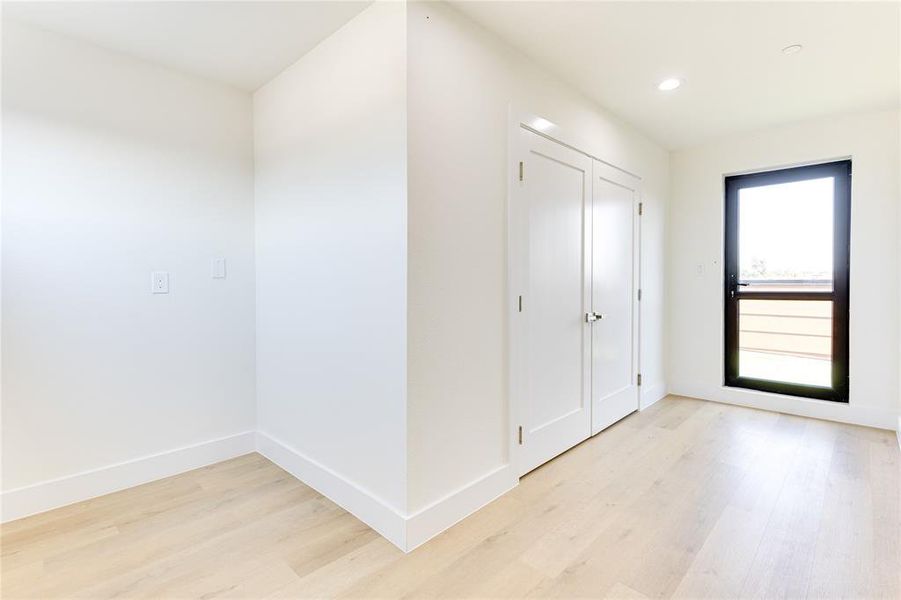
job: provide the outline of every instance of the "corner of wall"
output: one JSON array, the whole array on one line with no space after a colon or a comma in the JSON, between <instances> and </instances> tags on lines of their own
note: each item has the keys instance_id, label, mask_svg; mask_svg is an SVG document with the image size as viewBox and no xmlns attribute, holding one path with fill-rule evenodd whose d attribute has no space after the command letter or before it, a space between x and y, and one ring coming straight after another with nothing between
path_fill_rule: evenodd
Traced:
<instances>
[{"instance_id":1,"label":"corner of wall","mask_svg":"<svg viewBox=\"0 0 901 600\"><path fill-rule=\"evenodd\" d=\"M261 431L257 431L255 437L256 451L299 480L349 512L383 536L400 549L407 551L406 517L369 491L362 488L335 471L298 451L287 444Z\"/></svg>"},{"instance_id":2,"label":"corner of wall","mask_svg":"<svg viewBox=\"0 0 901 600\"><path fill-rule=\"evenodd\" d=\"M645 410L666 396L667 392L667 387L665 381L662 380L657 383L642 387L640 393L639 410Z\"/></svg>"},{"instance_id":3,"label":"corner of wall","mask_svg":"<svg viewBox=\"0 0 901 600\"><path fill-rule=\"evenodd\" d=\"M406 551L409 552L450 528L467 517L495 500L518 485L518 480L511 465L505 464L480 478L458 489L441 499L406 517Z\"/></svg>"}]
</instances>

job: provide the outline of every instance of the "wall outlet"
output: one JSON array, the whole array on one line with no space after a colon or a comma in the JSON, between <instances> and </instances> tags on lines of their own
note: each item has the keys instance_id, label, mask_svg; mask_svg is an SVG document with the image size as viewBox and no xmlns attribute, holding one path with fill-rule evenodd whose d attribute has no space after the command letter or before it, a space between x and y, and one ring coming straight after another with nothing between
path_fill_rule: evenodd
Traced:
<instances>
[{"instance_id":1,"label":"wall outlet","mask_svg":"<svg viewBox=\"0 0 901 600\"><path fill-rule=\"evenodd\" d=\"M211 274L212 278L222 279L226 278L226 258L213 258L211 262Z\"/></svg>"},{"instance_id":2,"label":"wall outlet","mask_svg":"<svg viewBox=\"0 0 901 600\"><path fill-rule=\"evenodd\" d=\"M153 271L151 275L151 290L153 294L169 294L169 275L167 271Z\"/></svg>"}]
</instances>

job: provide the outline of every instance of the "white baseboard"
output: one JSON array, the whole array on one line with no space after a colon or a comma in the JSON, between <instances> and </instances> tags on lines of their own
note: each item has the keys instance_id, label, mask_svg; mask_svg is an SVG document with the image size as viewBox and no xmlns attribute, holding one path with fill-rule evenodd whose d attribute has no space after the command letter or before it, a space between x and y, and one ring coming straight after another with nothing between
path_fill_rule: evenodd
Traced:
<instances>
[{"instance_id":1,"label":"white baseboard","mask_svg":"<svg viewBox=\"0 0 901 600\"><path fill-rule=\"evenodd\" d=\"M668 393L671 394L801 416L884 429L892 430L896 428L897 413L891 410L862 406L851 403L842 403L810 399L721 386L709 386L672 382Z\"/></svg>"},{"instance_id":2,"label":"white baseboard","mask_svg":"<svg viewBox=\"0 0 901 600\"><path fill-rule=\"evenodd\" d=\"M2 523L150 482L218 462L253 452L255 448L255 439L253 431L234 435L151 455L72 475L6 491L0 494L0 506Z\"/></svg>"},{"instance_id":3,"label":"white baseboard","mask_svg":"<svg viewBox=\"0 0 901 600\"><path fill-rule=\"evenodd\" d=\"M639 410L643 410L649 407L663 398L667 395L666 385L663 381L658 383L646 386L642 386L640 396L640 401Z\"/></svg>"},{"instance_id":4,"label":"white baseboard","mask_svg":"<svg viewBox=\"0 0 901 600\"><path fill-rule=\"evenodd\" d=\"M404 515L370 492L358 486L338 473L265 433L257 431L257 451L271 461L346 510L368 525L400 549L409 552L457 523L517 485L518 481L509 465L504 465L411 515Z\"/></svg>"},{"instance_id":5,"label":"white baseboard","mask_svg":"<svg viewBox=\"0 0 901 600\"><path fill-rule=\"evenodd\" d=\"M259 453L307 485L311 487L355 516L402 550L406 551L406 518L381 499L350 481L329 468L310 458L284 443L263 432L257 432L256 448Z\"/></svg>"},{"instance_id":6,"label":"white baseboard","mask_svg":"<svg viewBox=\"0 0 901 600\"><path fill-rule=\"evenodd\" d=\"M901 450L901 415L899 415L897 423L896 434L899 446L899 450Z\"/></svg>"},{"instance_id":7,"label":"white baseboard","mask_svg":"<svg viewBox=\"0 0 901 600\"><path fill-rule=\"evenodd\" d=\"M496 499L518 485L518 480L511 466L507 464L502 466L409 516L407 522L407 552L411 551Z\"/></svg>"},{"instance_id":8,"label":"white baseboard","mask_svg":"<svg viewBox=\"0 0 901 600\"><path fill-rule=\"evenodd\" d=\"M403 551L408 552L457 523L517 485L518 481L509 465L504 465L409 516L400 513L381 499L351 482L332 470L267 434L260 432L246 432L217 439L3 492L0 496L0 507L3 522L10 521L161 479L256 451L306 484L315 489L371 527Z\"/></svg>"}]
</instances>

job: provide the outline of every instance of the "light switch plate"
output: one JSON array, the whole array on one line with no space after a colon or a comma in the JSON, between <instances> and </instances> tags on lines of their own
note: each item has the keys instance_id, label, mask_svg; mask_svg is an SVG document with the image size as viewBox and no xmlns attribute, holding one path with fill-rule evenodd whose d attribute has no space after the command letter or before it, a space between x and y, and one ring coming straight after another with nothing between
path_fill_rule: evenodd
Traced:
<instances>
[{"instance_id":1,"label":"light switch plate","mask_svg":"<svg viewBox=\"0 0 901 600\"><path fill-rule=\"evenodd\" d=\"M226 258L213 258L211 262L211 272L212 278L226 278Z\"/></svg>"},{"instance_id":2,"label":"light switch plate","mask_svg":"<svg viewBox=\"0 0 901 600\"><path fill-rule=\"evenodd\" d=\"M169 294L169 275L167 271L153 271L151 279L151 290L153 294Z\"/></svg>"}]
</instances>

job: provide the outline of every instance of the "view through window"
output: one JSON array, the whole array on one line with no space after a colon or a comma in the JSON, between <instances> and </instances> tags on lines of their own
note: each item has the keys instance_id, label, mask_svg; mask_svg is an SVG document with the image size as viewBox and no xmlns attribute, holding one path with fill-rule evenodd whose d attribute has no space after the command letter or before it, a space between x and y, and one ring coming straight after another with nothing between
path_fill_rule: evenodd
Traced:
<instances>
[{"instance_id":1,"label":"view through window","mask_svg":"<svg viewBox=\"0 0 901 600\"><path fill-rule=\"evenodd\" d=\"M834 179L830 177L739 189L739 282L750 289L780 291L831 291L833 271L833 197ZM739 376L822 386L831 386L831 301L749 300L739 302Z\"/></svg>"}]
</instances>

